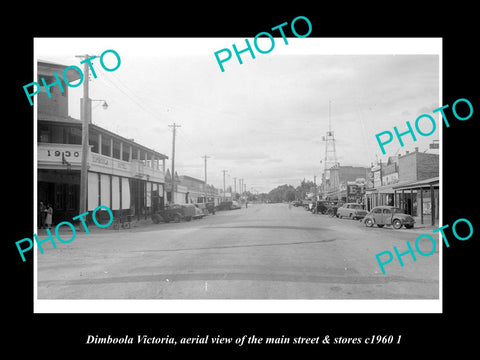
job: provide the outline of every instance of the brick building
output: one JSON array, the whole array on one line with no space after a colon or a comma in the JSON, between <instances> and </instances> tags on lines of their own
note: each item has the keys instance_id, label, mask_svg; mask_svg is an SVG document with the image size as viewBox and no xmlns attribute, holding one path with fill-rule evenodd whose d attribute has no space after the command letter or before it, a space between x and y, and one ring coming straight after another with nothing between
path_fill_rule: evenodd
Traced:
<instances>
[{"instance_id":1,"label":"brick building","mask_svg":"<svg viewBox=\"0 0 480 360\"><path fill-rule=\"evenodd\" d=\"M417 147L414 152L406 152L406 154L390 157L387 163L382 163L372 166L372 170L374 180L371 187L366 189L366 198L367 210L371 210L373 207L381 205L390 205L399 207L403 209L409 214L416 218L417 223L424 224L428 216L432 225L438 222L439 216L439 154L419 152Z\"/></svg>"}]
</instances>

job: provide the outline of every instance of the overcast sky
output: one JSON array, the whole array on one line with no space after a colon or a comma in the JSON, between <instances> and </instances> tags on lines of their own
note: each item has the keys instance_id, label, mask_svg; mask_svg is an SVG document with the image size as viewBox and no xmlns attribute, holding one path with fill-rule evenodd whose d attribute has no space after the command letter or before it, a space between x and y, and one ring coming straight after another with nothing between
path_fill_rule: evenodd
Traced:
<instances>
[{"instance_id":1,"label":"overcast sky","mask_svg":"<svg viewBox=\"0 0 480 360\"><path fill-rule=\"evenodd\" d=\"M172 130L168 126L175 122L182 126L177 130L176 147L176 169L179 175L187 175L204 179L204 154L208 156L208 182L222 189L223 181L222 169L227 170L226 186L233 185L233 178L243 178L249 190L265 192L285 183L297 186L303 178L313 180L313 176L321 177L325 147L322 137L328 129L330 100L332 129L335 133L337 156L340 165L369 166L377 157L381 159L419 147L420 151L428 150L428 144L439 139L439 130L429 137L417 136L418 142L404 136L406 146L402 147L396 142L386 146L387 155L383 156L374 135L385 130L393 131L393 126L406 130L406 121L413 123L420 114L429 114L440 105L440 58L436 54L438 41L431 48L413 39L368 41L367 46L357 39L290 39L287 46L277 37L274 50L268 54L255 53L257 59L251 59L249 52L242 54L244 64L240 65L234 55L230 61L224 63L225 72L221 72L213 53L235 43L239 49L244 48L245 39L185 39L179 38L161 39L96 39L43 38L34 40L37 59L68 65L80 65L75 55L91 54L98 55L109 48L117 51L121 57L121 66L114 72L105 72L97 59L92 62L98 77L90 81L90 98L106 100L109 105L108 111L103 110L100 102L94 102L92 117L94 123L171 157L172 147ZM80 87L69 89L69 115L79 119L80 99L83 95ZM107 54L105 60L115 64L114 55ZM422 128L426 133L430 128L426 122Z\"/></svg>"}]
</instances>

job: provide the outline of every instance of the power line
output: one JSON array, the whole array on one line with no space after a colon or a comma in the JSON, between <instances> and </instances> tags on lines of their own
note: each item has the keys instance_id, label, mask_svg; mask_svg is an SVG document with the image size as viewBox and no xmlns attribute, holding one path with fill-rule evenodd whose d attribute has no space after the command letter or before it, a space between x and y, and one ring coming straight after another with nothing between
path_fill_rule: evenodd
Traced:
<instances>
[{"instance_id":1,"label":"power line","mask_svg":"<svg viewBox=\"0 0 480 360\"><path fill-rule=\"evenodd\" d=\"M126 92L126 91L121 88L111 80L107 77L101 77L102 80L106 80L111 84L124 95L131 101L140 108L151 116L157 120L163 120L157 117L158 115L154 113L147 108L137 100Z\"/></svg>"}]
</instances>

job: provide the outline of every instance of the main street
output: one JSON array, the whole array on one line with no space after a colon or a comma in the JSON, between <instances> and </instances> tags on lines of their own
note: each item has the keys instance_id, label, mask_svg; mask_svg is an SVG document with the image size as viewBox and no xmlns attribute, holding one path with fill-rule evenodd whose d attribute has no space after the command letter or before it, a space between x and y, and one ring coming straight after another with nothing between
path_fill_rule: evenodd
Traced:
<instances>
[{"instance_id":1,"label":"main street","mask_svg":"<svg viewBox=\"0 0 480 360\"><path fill-rule=\"evenodd\" d=\"M44 255L37 252L38 268L38 299L439 299L439 266L438 239L436 253L426 257L418 255L415 263L409 254L403 256L404 267L400 266L396 258L385 266L386 274L382 274L375 257L377 253L397 247L400 253L407 250L406 241L414 242L417 236L423 233L430 233L431 229L415 229L367 228L358 221L311 214L302 208L289 208L288 204L249 204L248 208L219 212L201 219L181 223L143 224L128 230L98 229L92 224L90 234L78 232L75 240L67 244L57 242L57 249L52 249L48 243L44 243ZM424 253L431 251L431 245L425 245Z\"/></svg>"}]
</instances>

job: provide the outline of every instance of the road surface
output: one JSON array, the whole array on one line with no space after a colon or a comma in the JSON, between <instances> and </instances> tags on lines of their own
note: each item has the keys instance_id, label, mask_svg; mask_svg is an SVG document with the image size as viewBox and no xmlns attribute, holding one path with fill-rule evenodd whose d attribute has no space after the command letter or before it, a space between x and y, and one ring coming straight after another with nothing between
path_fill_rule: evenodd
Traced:
<instances>
[{"instance_id":1,"label":"road surface","mask_svg":"<svg viewBox=\"0 0 480 360\"><path fill-rule=\"evenodd\" d=\"M311 214L302 208L290 207L286 204L249 204L248 208L220 212L192 222L160 224L144 224L128 230L98 229L92 224L90 234L78 232L75 240L68 244L58 243L55 250L44 242L45 254L37 252L38 268L38 299L439 299L439 264L438 241L435 253L424 257L418 255L415 263L410 255L403 256L404 266L400 266L396 259L384 267L387 274L383 275L374 255L385 250L393 251L393 246L397 246L400 252L407 251L406 240L413 244L422 229L367 228L358 221ZM425 242L423 252L428 253L432 247Z\"/></svg>"}]
</instances>

